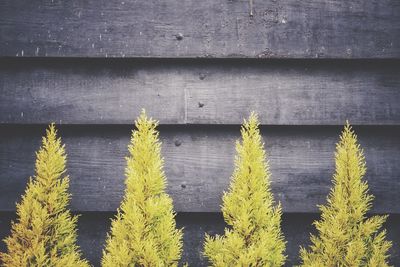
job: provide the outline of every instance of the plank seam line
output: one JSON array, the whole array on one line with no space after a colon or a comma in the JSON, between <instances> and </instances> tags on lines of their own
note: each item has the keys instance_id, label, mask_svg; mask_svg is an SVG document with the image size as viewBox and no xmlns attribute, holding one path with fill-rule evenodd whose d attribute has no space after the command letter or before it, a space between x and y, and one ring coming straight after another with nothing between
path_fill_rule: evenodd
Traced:
<instances>
[{"instance_id":1,"label":"plank seam line","mask_svg":"<svg viewBox=\"0 0 400 267\"><path fill-rule=\"evenodd\" d=\"M188 106L188 102L187 89L185 85L184 87L184 124L187 124L187 120Z\"/></svg>"}]
</instances>

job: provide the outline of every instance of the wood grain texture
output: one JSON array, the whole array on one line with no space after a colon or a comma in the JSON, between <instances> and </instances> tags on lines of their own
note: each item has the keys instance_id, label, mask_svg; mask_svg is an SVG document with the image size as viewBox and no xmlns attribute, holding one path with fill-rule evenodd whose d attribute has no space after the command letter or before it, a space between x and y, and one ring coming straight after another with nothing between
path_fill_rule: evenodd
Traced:
<instances>
[{"instance_id":1,"label":"wood grain texture","mask_svg":"<svg viewBox=\"0 0 400 267\"><path fill-rule=\"evenodd\" d=\"M191 266L196 267L207 266L207 260L202 256L204 236L206 232L211 235L222 234L225 226L222 216L218 213L181 213L176 216L178 228L184 227L184 244L182 258L182 262L186 262ZM114 213L84 213L79 217L78 226L78 243L82 250L84 257L88 259L93 266L100 266L100 262L106 234L110 228L110 220L114 217ZM298 255L300 246L307 246L309 243L309 233L315 233L315 229L312 225L313 221L319 218L318 214L283 214L282 221L282 230L287 241L286 248L286 253L288 257L285 266L292 266L299 263ZM387 222L384 226L387 230L387 239L393 241L393 246L390 252L391 255L389 259L390 263L394 266L400 266L400 252L398 249L400 245L400 231L398 226L400 223L400 215L390 215ZM10 225L10 221L15 219L13 213L0 213L0 238L2 239L9 234ZM5 251L4 243L0 241L0 251Z\"/></svg>"},{"instance_id":2,"label":"wood grain texture","mask_svg":"<svg viewBox=\"0 0 400 267\"><path fill-rule=\"evenodd\" d=\"M165 169L168 180L168 190L174 201L175 209L180 212L218 212L220 208L222 192L228 188L229 179L233 169L235 139L239 138L239 127L233 126L216 127L195 126L167 127L160 127L161 139L163 143L162 152L165 159ZM285 212L317 212L317 204L323 204L329 191L334 166L333 155L341 128L337 127L295 126L270 126L262 128L272 174L272 187L276 200L280 201ZM72 198L71 206L74 211L115 211L119 205L124 191L124 168L131 128L127 126L64 126L60 130L68 155L68 173L70 173ZM400 127L356 127L361 144L365 151L368 169L366 177L369 183L371 193L375 195L372 211L380 213L400 213L400 156ZM33 174L35 156L34 152L39 146L44 127L0 127L0 211L12 211L24 190L29 176Z\"/></svg>"},{"instance_id":3,"label":"wood grain texture","mask_svg":"<svg viewBox=\"0 0 400 267\"><path fill-rule=\"evenodd\" d=\"M255 1L252 10L248 0L217 0L163 1L156 0L140 1L127 0L123 1L91 0L85 1L75 0L71 1L51 0L32 1L26 0L3 0L0 4L0 56L101 57L194 57L307 58L323 57L332 58L398 58L400 54L399 33L400 5L398 0L371 0L367 1L327 0L307 0L296 2L285 0L276 1L272 0Z\"/></svg>"},{"instance_id":4,"label":"wood grain texture","mask_svg":"<svg viewBox=\"0 0 400 267\"><path fill-rule=\"evenodd\" d=\"M143 107L163 124L239 124L253 110L258 111L262 125L342 125L348 118L353 124L364 125L400 125L400 61L349 61L345 60L309 61L279 61L261 62L253 60L95 60L77 60L6 60L0 63L0 123L23 124L37 124L55 122L65 124L131 124Z\"/></svg>"}]
</instances>

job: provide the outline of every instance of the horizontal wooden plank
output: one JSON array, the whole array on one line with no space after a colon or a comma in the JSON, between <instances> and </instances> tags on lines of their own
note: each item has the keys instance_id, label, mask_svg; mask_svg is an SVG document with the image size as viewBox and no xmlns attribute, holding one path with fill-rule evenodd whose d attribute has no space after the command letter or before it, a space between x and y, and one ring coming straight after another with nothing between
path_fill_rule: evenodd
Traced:
<instances>
[{"instance_id":1,"label":"horizontal wooden plank","mask_svg":"<svg viewBox=\"0 0 400 267\"><path fill-rule=\"evenodd\" d=\"M278 125L342 125L348 118L353 124L366 125L400 125L400 61L324 61L320 62L306 61L275 61L262 63L252 60L202 60L195 62L188 60L77 60L25 61L7 60L0 64L0 123L27 124L48 123L52 121L65 124L131 124L142 108L146 108L149 114L158 119L163 124L239 124L253 110L259 112L261 124Z\"/></svg>"},{"instance_id":2,"label":"horizontal wooden plank","mask_svg":"<svg viewBox=\"0 0 400 267\"><path fill-rule=\"evenodd\" d=\"M174 201L175 209L180 212L218 212L220 208L222 192L227 189L233 166L235 141L239 136L239 127L233 126L216 127L184 126L164 127L160 128L166 172L168 179L168 190ZM323 204L329 191L334 164L333 157L336 142L341 129L337 127L295 126L271 126L262 128L269 157L272 174L272 188L276 199L282 203L285 212L317 212L317 204ZM68 154L68 169L71 177L72 209L79 211L116 211L123 196L125 159L131 128L126 126L67 126L60 129ZM356 127L361 143L365 150L368 169L366 177L369 183L371 193L376 196L372 212L400 213L400 156L400 127L369 127ZM23 192L29 176L33 174L34 162L34 152L40 145L40 136L44 131L44 127L1 127L0 134L0 211L10 211L15 209L15 203Z\"/></svg>"},{"instance_id":3,"label":"horizontal wooden plank","mask_svg":"<svg viewBox=\"0 0 400 267\"><path fill-rule=\"evenodd\" d=\"M222 216L218 213L179 213L176 218L178 227L184 227L184 244L182 258L182 262L186 262L191 266L207 266L207 260L202 256L204 236L206 232L211 235L222 234L225 226ZM114 213L84 213L79 217L78 230L78 242L85 258L88 259L93 266L99 266L105 239L110 227L110 219L114 217ZM299 263L298 255L300 246L307 246L309 243L309 233L315 233L315 229L311 223L318 218L318 214L283 214L282 221L282 230L287 241L286 248L287 261L285 266L292 266ZM400 223L400 215L390 215L388 221L384 226L387 230L387 238L393 242L393 246L390 252L391 255L389 259L390 263L394 266L400 266L400 252L398 249L400 245L400 231L398 226ZM2 239L9 235L10 223L14 218L13 214L9 213L0 213L0 238ZM4 242L0 242L0 251L5 251Z\"/></svg>"},{"instance_id":4,"label":"horizontal wooden plank","mask_svg":"<svg viewBox=\"0 0 400 267\"><path fill-rule=\"evenodd\" d=\"M157 0L137 1L114 1L100 0L78 1L42 0L38 1L20 0L2 0L0 4L0 56L100 57L199 57L304 58L326 57L331 58L398 58L400 54L399 33L400 5L398 0L371 0L367 1L327 0L306 0L298 2L287 0L240 1L188 0L183 4L179 1L161 1Z\"/></svg>"}]
</instances>

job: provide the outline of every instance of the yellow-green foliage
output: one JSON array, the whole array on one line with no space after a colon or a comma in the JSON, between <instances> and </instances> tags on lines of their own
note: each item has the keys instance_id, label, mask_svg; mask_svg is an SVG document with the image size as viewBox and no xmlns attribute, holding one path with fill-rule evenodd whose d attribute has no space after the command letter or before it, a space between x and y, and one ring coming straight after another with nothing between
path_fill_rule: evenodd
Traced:
<instances>
[{"instance_id":1,"label":"yellow-green foliage","mask_svg":"<svg viewBox=\"0 0 400 267\"><path fill-rule=\"evenodd\" d=\"M320 236L311 236L312 244L308 250L301 248L302 266L355 266L371 266L381 267L388 266L387 261L388 253L391 243L385 240L385 230L379 231L387 216L374 216L370 218L366 218L366 214L370 209L372 205L373 196L368 193L368 185L362 179L366 171L366 165L362 150L357 142L357 137L351 128L351 126L347 123L336 147L335 159L336 167L336 171L333 177L333 187L327 199L327 204L324 206L320 206L321 213L321 220L314 222Z\"/></svg>"},{"instance_id":2,"label":"yellow-green foliage","mask_svg":"<svg viewBox=\"0 0 400 267\"><path fill-rule=\"evenodd\" d=\"M37 153L35 177L29 181L27 188L21 202L17 206L17 222L12 223L11 236L5 239L7 247L7 253L0 254L1 259L3 266L21 267L26 266L36 266L40 267L47 266L89 266L87 262L81 259L80 253L76 244L76 229L77 217L72 215L67 208L70 198L68 191L69 187L69 180L65 173L66 156L65 151L60 139L56 135L55 125L51 125L47 131L46 137L43 137L42 146Z\"/></svg>"},{"instance_id":3,"label":"yellow-green foliage","mask_svg":"<svg viewBox=\"0 0 400 267\"><path fill-rule=\"evenodd\" d=\"M206 234L204 255L209 258L211 265L224 267L239 266L283 266L285 259L284 253L285 243L280 227L281 219L281 205L275 206L272 193L270 189L270 174L268 164L265 159L266 155L263 147L263 143L258 126L258 118L253 112L248 121L245 120L241 130L242 142L237 141L236 146L237 155L235 161L235 169L231 179L229 192L224 193L222 210L225 221L230 227L225 229L225 235L212 238Z\"/></svg>"},{"instance_id":4,"label":"yellow-green foliage","mask_svg":"<svg viewBox=\"0 0 400 267\"><path fill-rule=\"evenodd\" d=\"M160 154L161 144L158 139L157 122L147 118L143 111L135 123L137 130L133 131L127 159L126 176L126 189L123 201L116 217L112 222L111 233L106 240L106 247L103 253L102 265L111 267L120 266L176 266L180 258L182 246L182 231L177 229L174 217L172 199L165 193L166 179L163 170L163 160Z\"/></svg>"}]
</instances>

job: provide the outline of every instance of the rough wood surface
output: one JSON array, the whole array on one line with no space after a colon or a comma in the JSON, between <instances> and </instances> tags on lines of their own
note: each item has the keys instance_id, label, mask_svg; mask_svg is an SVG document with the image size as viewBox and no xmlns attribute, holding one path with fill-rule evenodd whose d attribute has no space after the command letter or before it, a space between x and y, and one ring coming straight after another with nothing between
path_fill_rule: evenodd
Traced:
<instances>
[{"instance_id":1,"label":"rough wood surface","mask_svg":"<svg viewBox=\"0 0 400 267\"><path fill-rule=\"evenodd\" d=\"M67 124L131 124L143 107L163 124L240 124L252 109L259 113L262 124L279 125L342 125L347 118L354 124L365 125L400 125L400 62L396 61L293 61L258 62L253 60L127 60L75 60L25 61L5 60L0 65L0 123L35 124L53 122Z\"/></svg>"},{"instance_id":2,"label":"rough wood surface","mask_svg":"<svg viewBox=\"0 0 400 267\"><path fill-rule=\"evenodd\" d=\"M225 225L221 214L215 213L181 213L177 215L177 223L179 228L184 226L184 245L182 257L182 262L186 262L193 267L207 266L207 260L202 256L204 236L206 232L211 235L222 234ZM84 213L79 217L78 226L78 242L81 247L84 257L88 259L93 266L99 266L105 239L110 227L110 219L114 217L114 213ZM309 243L309 232L315 233L315 229L312 225L313 221L320 217L316 214L283 214L282 229L287 242L286 251L288 258L285 266L292 266L299 263L298 255L300 246L307 246ZM400 245L400 215L390 215L388 221L384 226L387 230L388 239L394 243L391 251L390 263L394 266L400 266L400 252L398 249ZM2 239L9 234L10 225L10 221L16 217L11 213L0 213L0 238ZM4 243L0 241L0 251L5 251Z\"/></svg>"},{"instance_id":3,"label":"rough wood surface","mask_svg":"<svg viewBox=\"0 0 400 267\"><path fill-rule=\"evenodd\" d=\"M218 212L220 208L222 192L227 189L229 180L233 167L235 141L239 136L239 127L233 126L169 126L163 126L160 130L163 147L162 152L165 159L165 169L169 184L168 191L173 198L176 211L183 212ZM285 212L317 212L316 204L324 204L330 187L334 164L333 153L341 128L329 126L322 127L310 126L271 126L262 128L272 172L272 188L276 199L282 203ZM60 129L68 155L68 168L71 180L72 209L80 211L115 211L121 200L124 188L124 168L131 127L125 126L65 126ZM365 126L356 128L361 144L365 151L368 169L366 177L369 183L371 193L375 195L373 212L400 213L400 153L400 128L393 126L377 127ZM0 210L5 211L15 210L15 203L23 192L29 176L33 174L35 156L34 151L38 149L45 126L18 127L2 126L0 130Z\"/></svg>"},{"instance_id":4,"label":"rough wood surface","mask_svg":"<svg viewBox=\"0 0 400 267\"><path fill-rule=\"evenodd\" d=\"M311 58L319 57L336 58L398 58L400 54L399 36L400 4L398 0L358 0L354 1L340 0L305 0L301 1L281 0L265 0L253 1L252 8L249 0L215 0L161 1L157 0L137 1L128 0L120 1L97 0L81 1L42 0L38 1L22 0L1 0L0 5L0 56L104 57L192 57Z\"/></svg>"}]
</instances>

